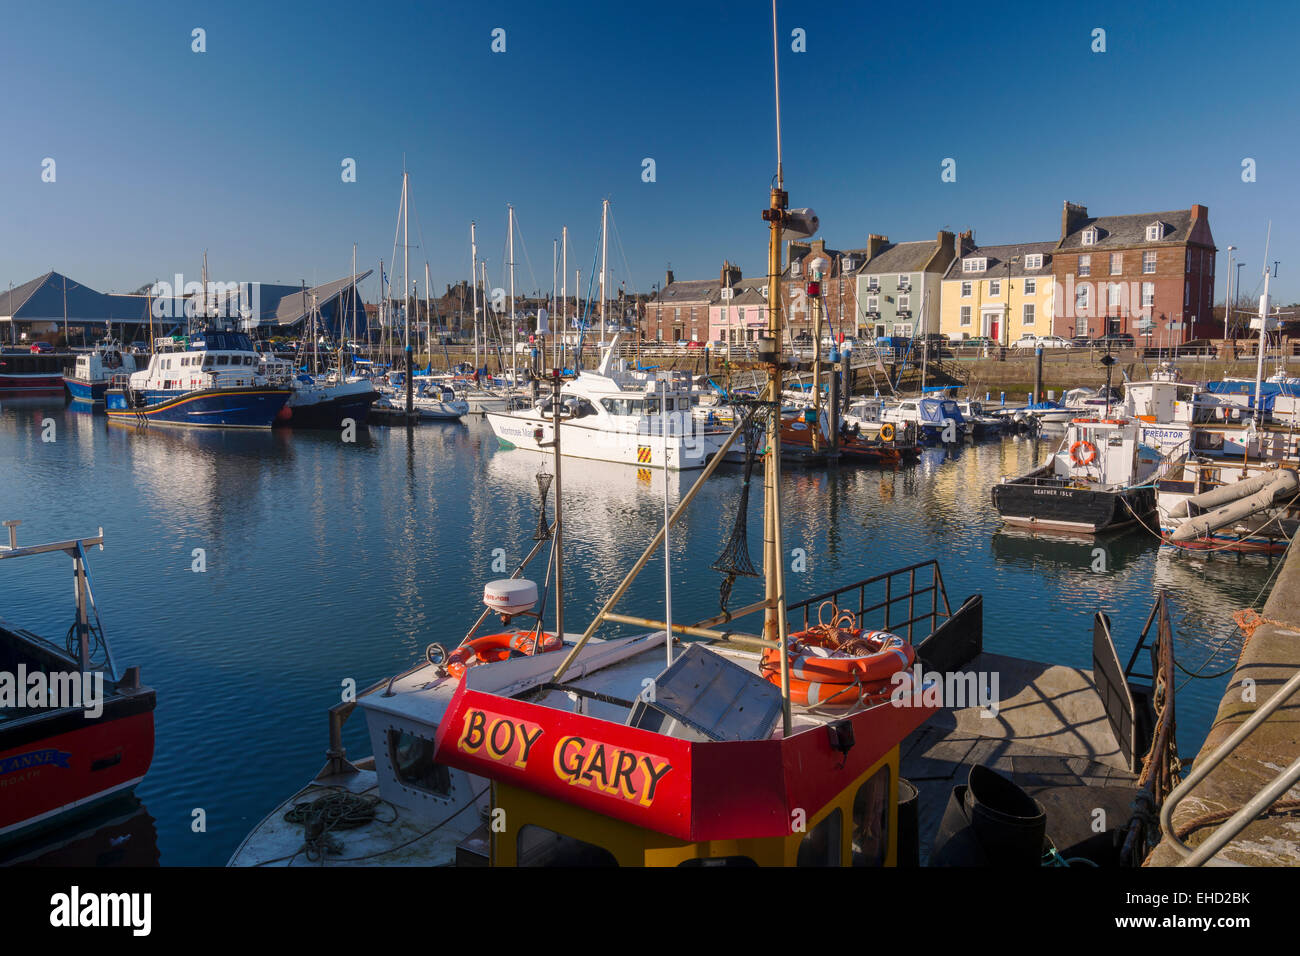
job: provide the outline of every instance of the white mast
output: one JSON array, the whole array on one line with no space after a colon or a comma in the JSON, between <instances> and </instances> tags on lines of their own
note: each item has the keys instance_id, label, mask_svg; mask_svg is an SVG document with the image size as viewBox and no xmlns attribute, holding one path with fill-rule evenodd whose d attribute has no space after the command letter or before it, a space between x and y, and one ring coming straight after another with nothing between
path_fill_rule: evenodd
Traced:
<instances>
[{"instance_id":1,"label":"white mast","mask_svg":"<svg viewBox=\"0 0 1300 956\"><path fill-rule=\"evenodd\" d=\"M606 198L602 203L602 245L600 286L601 306L600 310L601 322L601 333L600 344L603 352L605 344L605 328L607 321L606 309L607 251L607 218L609 202Z\"/></svg>"},{"instance_id":2,"label":"white mast","mask_svg":"<svg viewBox=\"0 0 1300 956\"><path fill-rule=\"evenodd\" d=\"M1259 304L1258 319L1260 325L1259 340L1257 351L1257 373L1255 387L1254 410L1254 421L1258 424L1262 423L1262 411L1261 400L1264 358L1267 341L1268 321L1270 309L1269 294L1270 270L1268 264L1268 250L1271 237L1271 221L1266 239L1265 262L1263 271L1264 285Z\"/></svg>"},{"instance_id":3,"label":"white mast","mask_svg":"<svg viewBox=\"0 0 1300 956\"><path fill-rule=\"evenodd\" d=\"M408 183L408 174L404 169L403 174L402 209L403 231L403 301L404 347L409 352L410 345L409 332L409 252ZM411 370L407 368L408 378Z\"/></svg>"},{"instance_id":4,"label":"white mast","mask_svg":"<svg viewBox=\"0 0 1300 956\"><path fill-rule=\"evenodd\" d=\"M425 295L426 303L426 349L427 357L431 362L432 344L432 317L430 283L429 264L426 259L425 268L425 287L426 291Z\"/></svg>"},{"instance_id":5,"label":"white mast","mask_svg":"<svg viewBox=\"0 0 1300 956\"><path fill-rule=\"evenodd\" d=\"M478 270L476 242L476 223L471 221L471 239L472 261L471 280L472 290L472 312L474 332L474 370L479 369L479 328L478 324L477 277Z\"/></svg>"},{"instance_id":6,"label":"white mast","mask_svg":"<svg viewBox=\"0 0 1300 956\"><path fill-rule=\"evenodd\" d=\"M560 340L553 348L553 354L556 368L562 367L561 357L563 346L563 340L567 327L567 225L562 228L562 254L563 260L561 273L562 279L561 302Z\"/></svg>"},{"instance_id":7,"label":"white mast","mask_svg":"<svg viewBox=\"0 0 1300 956\"><path fill-rule=\"evenodd\" d=\"M551 312L550 321L554 323L556 316L556 296L558 291L557 274L558 264L559 260L558 255L558 240L553 240L553 269L551 299ZM541 347L540 354L544 368L545 358L544 342Z\"/></svg>"},{"instance_id":8,"label":"white mast","mask_svg":"<svg viewBox=\"0 0 1300 956\"><path fill-rule=\"evenodd\" d=\"M515 287L513 245L513 206L508 204L508 235L509 276L510 290L509 319L511 334L511 376L510 387L517 386L515 311Z\"/></svg>"}]
</instances>

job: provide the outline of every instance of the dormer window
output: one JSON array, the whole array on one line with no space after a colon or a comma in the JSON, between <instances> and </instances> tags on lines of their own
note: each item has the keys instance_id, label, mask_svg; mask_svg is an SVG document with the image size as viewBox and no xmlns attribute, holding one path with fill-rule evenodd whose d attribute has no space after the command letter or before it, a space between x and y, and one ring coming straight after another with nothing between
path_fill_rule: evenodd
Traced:
<instances>
[{"instance_id":1,"label":"dormer window","mask_svg":"<svg viewBox=\"0 0 1300 956\"><path fill-rule=\"evenodd\" d=\"M1146 239L1149 241L1159 241L1163 239L1165 231L1165 225L1158 221L1151 224L1146 227Z\"/></svg>"},{"instance_id":2,"label":"dormer window","mask_svg":"<svg viewBox=\"0 0 1300 956\"><path fill-rule=\"evenodd\" d=\"M852 257L845 257L842 261L842 270L846 272L851 272L855 267L855 263Z\"/></svg>"},{"instance_id":3,"label":"dormer window","mask_svg":"<svg viewBox=\"0 0 1300 956\"><path fill-rule=\"evenodd\" d=\"M970 257L963 259L963 272L968 273L973 273L984 272L987 267L987 257Z\"/></svg>"},{"instance_id":4,"label":"dormer window","mask_svg":"<svg viewBox=\"0 0 1300 956\"><path fill-rule=\"evenodd\" d=\"M793 276L799 276L801 273L801 260L794 260L791 265L791 272Z\"/></svg>"},{"instance_id":5,"label":"dormer window","mask_svg":"<svg viewBox=\"0 0 1300 956\"><path fill-rule=\"evenodd\" d=\"M1026 254L1024 261L1026 270L1036 270L1042 268L1043 262L1043 254Z\"/></svg>"},{"instance_id":6,"label":"dormer window","mask_svg":"<svg viewBox=\"0 0 1300 956\"><path fill-rule=\"evenodd\" d=\"M1090 246L1096 243L1098 236L1098 230L1094 227L1090 227L1082 232L1082 245L1086 246Z\"/></svg>"}]
</instances>

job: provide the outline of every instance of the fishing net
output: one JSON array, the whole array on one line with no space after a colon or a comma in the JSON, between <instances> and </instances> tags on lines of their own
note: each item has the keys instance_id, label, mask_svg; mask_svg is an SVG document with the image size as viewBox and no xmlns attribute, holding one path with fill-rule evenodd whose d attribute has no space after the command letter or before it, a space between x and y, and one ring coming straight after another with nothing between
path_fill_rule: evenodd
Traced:
<instances>
[{"instance_id":1,"label":"fishing net","mask_svg":"<svg viewBox=\"0 0 1300 956\"><path fill-rule=\"evenodd\" d=\"M743 410L741 436L745 443L745 455L742 485L732 532L723 552L710 568L725 575L720 587L720 608L725 615L736 576L759 577L750 557L747 532L748 528L748 512L752 475L760 446L763 442L770 410L767 403L755 401L751 403L737 403L735 407Z\"/></svg>"},{"instance_id":2,"label":"fishing net","mask_svg":"<svg viewBox=\"0 0 1300 956\"><path fill-rule=\"evenodd\" d=\"M539 489L539 508L538 525L534 535L534 541L541 541L550 539L552 535L546 513L546 507L549 490L554 478L552 474L543 471L538 473L536 477Z\"/></svg>"}]
</instances>

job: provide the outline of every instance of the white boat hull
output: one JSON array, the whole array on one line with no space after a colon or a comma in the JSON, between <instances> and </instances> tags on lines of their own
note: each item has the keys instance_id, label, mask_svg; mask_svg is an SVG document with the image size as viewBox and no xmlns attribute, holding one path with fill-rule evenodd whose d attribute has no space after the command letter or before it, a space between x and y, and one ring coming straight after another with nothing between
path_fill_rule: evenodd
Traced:
<instances>
[{"instance_id":1,"label":"white boat hull","mask_svg":"<svg viewBox=\"0 0 1300 956\"><path fill-rule=\"evenodd\" d=\"M565 457L614 462L644 468L658 469L665 467L665 445L663 435L633 431L616 431L592 427L579 420L562 423L561 450ZM722 447L729 432L710 431L696 423L680 435L671 426L667 442L667 468L672 471L703 469ZM499 441L509 446L539 451L552 439L554 424L535 415L487 412L486 417Z\"/></svg>"}]
</instances>

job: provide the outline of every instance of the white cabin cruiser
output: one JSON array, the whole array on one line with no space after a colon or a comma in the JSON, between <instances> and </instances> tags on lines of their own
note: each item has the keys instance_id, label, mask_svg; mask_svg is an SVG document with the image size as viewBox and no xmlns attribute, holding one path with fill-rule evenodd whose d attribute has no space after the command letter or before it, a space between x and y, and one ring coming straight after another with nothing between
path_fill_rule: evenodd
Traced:
<instances>
[{"instance_id":1,"label":"white cabin cruiser","mask_svg":"<svg viewBox=\"0 0 1300 956\"><path fill-rule=\"evenodd\" d=\"M689 374L682 372L647 374L628 371L625 361L616 359L618 340L617 335L597 370L583 370L576 379L564 383L560 396L566 411L561 427L563 455L646 467L688 470L705 467L725 442L729 431L696 418L698 395ZM526 411L510 413L488 412L486 417L498 439L507 446L538 450L550 444L553 428L552 398L548 396Z\"/></svg>"}]
</instances>

